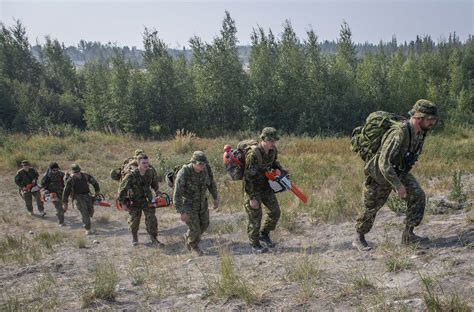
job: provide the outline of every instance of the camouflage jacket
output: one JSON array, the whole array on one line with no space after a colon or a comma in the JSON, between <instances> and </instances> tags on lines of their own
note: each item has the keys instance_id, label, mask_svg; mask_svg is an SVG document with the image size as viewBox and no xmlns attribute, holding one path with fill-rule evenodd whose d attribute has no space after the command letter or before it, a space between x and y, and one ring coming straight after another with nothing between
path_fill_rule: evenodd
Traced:
<instances>
[{"instance_id":1,"label":"camouflage jacket","mask_svg":"<svg viewBox=\"0 0 474 312\"><path fill-rule=\"evenodd\" d=\"M418 156L421 152L425 136L423 132L416 134L412 124L408 122L394 126L385 133L381 143L381 147L374 157L368 161L365 167L365 172L375 179L378 184L390 184L395 190L402 185L400 175L408 173L409 170L406 171L404 158L407 153L411 152Z\"/></svg>"},{"instance_id":2,"label":"camouflage jacket","mask_svg":"<svg viewBox=\"0 0 474 312\"><path fill-rule=\"evenodd\" d=\"M32 168L31 168L27 171L26 171L22 169L18 171L15 177L15 183L21 188L23 188L29 184L33 183L36 184L38 179L39 175L36 169Z\"/></svg>"},{"instance_id":3,"label":"camouflage jacket","mask_svg":"<svg viewBox=\"0 0 474 312\"><path fill-rule=\"evenodd\" d=\"M175 187L173 197L173 202L178 213L188 213L193 210L198 211L204 206L206 205L207 199L206 192L208 189L214 199L218 199L217 187L210 166L206 166L203 171L198 173L193 169L193 165L191 162L190 164L184 165L178 172L176 176Z\"/></svg>"},{"instance_id":4,"label":"camouflage jacket","mask_svg":"<svg viewBox=\"0 0 474 312\"><path fill-rule=\"evenodd\" d=\"M246 156L243 183L244 190L251 199L261 200L260 193L265 192L272 191L269 185L267 177L265 175L266 172L272 169L282 169L277 157L278 152L276 148L270 151L267 155L260 144L248 152Z\"/></svg>"},{"instance_id":5,"label":"camouflage jacket","mask_svg":"<svg viewBox=\"0 0 474 312\"><path fill-rule=\"evenodd\" d=\"M74 174L69 177L66 182L63 193L63 202L68 204L68 197L72 194L73 200L77 194L90 194L89 183L94 187L95 193L100 193L100 188L98 183L94 177L86 173L82 173L77 178Z\"/></svg>"},{"instance_id":6,"label":"camouflage jacket","mask_svg":"<svg viewBox=\"0 0 474 312\"><path fill-rule=\"evenodd\" d=\"M64 179L65 173L61 171L56 171L58 172L47 172L42 178L41 183L41 187L47 190L47 191L56 193L59 196L61 196L64 189Z\"/></svg>"},{"instance_id":7,"label":"camouflage jacket","mask_svg":"<svg viewBox=\"0 0 474 312\"><path fill-rule=\"evenodd\" d=\"M153 169L150 168L146 170L145 174L142 176L140 173L138 168L128 172L122 180L120 184L118 192L119 192L118 199L119 201L123 202L125 199L127 197L133 201L138 202L151 202L153 199L152 188L156 193L159 189L158 179Z\"/></svg>"}]
</instances>

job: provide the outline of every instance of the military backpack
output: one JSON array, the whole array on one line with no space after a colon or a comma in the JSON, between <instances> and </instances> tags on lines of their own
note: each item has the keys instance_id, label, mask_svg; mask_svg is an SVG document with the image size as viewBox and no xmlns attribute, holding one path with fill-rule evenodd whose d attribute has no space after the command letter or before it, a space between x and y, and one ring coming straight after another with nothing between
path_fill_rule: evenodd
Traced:
<instances>
[{"instance_id":1,"label":"military backpack","mask_svg":"<svg viewBox=\"0 0 474 312\"><path fill-rule=\"evenodd\" d=\"M406 122L406 118L395 114L383 111L377 111L372 113L368 116L364 125L357 127L352 131L351 140L351 150L356 153L366 162L375 156L381 145L381 142L384 135L392 126Z\"/></svg>"},{"instance_id":2,"label":"military backpack","mask_svg":"<svg viewBox=\"0 0 474 312\"><path fill-rule=\"evenodd\" d=\"M224 146L224 150L223 161L227 172L233 181L242 180L244 175L245 163L246 157L249 151L256 149L258 145L258 141L251 139L247 140L244 140L238 143L236 149L231 149L229 145ZM256 154L257 160L260 165L263 164L263 157L261 153L257 150Z\"/></svg>"}]
</instances>

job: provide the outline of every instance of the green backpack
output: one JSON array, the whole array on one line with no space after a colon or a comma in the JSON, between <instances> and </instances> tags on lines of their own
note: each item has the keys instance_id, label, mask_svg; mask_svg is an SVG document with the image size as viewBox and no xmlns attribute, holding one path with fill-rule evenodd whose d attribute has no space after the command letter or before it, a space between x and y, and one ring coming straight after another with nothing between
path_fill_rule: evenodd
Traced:
<instances>
[{"instance_id":1,"label":"green backpack","mask_svg":"<svg viewBox=\"0 0 474 312\"><path fill-rule=\"evenodd\" d=\"M368 161L376 154L380 147L383 136L392 126L405 122L406 118L395 114L383 111L377 111L372 113L368 116L364 125L357 127L352 131L351 140L351 150L356 153L366 162Z\"/></svg>"}]
</instances>

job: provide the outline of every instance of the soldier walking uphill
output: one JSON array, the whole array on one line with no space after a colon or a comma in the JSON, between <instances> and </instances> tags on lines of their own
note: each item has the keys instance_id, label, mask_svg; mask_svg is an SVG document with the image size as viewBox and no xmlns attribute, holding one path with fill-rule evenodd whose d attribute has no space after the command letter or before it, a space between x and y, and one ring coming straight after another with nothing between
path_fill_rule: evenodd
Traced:
<instances>
[{"instance_id":1,"label":"soldier walking uphill","mask_svg":"<svg viewBox=\"0 0 474 312\"><path fill-rule=\"evenodd\" d=\"M157 177L153 169L150 168L148 157L142 153L137 156L138 167L128 172L122 180L119 187L119 191L118 200L121 205L128 207L130 217L128 218L129 229L132 234L132 246L138 245L138 233L141 216L143 212L145 216L146 231L149 235L151 244L160 247L165 245L157 240L157 219L155 215L156 208L151 206L154 197L152 191L153 188L157 196L160 195Z\"/></svg>"},{"instance_id":2,"label":"soldier walking uphill","mask_svg":"<svg viewBox=\"0 0 474 312\"><path fill-rule=\"evenodd\" d=\"M93 186L97 196L100 192L100 188L98 183L94 177L86 173L82 173L79 165L75 164L71 165L71 167L73 174L67 179L62 197L64 211L67 211L68 207L68 199L70 194L82 216L82 221L87 235L94 233L91 227L91 219L94 213L94 208L93 203L94 197L90 194L89 183Z\"/></svg>"},{"instance_id":3,"label":"soldier walking uphill","mask_svg":"<svg viewBox=\"0 0 474 312\"><path fill-rule=\"evenodd\" d=\"M40 216L43 217L46 215L43 204L41 200L41 196L39 191L39 187L37 182L39 175L36 169L32 167L29 161L23 160L21 163L21 169L17 173L15 177L15 182L18 186L20 188L19 191L26 204L26 208L30 215L33 215L33 203L32 205L33 198L35 199Z\"/></svg>"},{"instance_id":4,"label":"soldier walking uphill","mask_svg":"<svg viewBox=\"0 0 474 312\"><path fill-rule=\"evenodd\" d=\"M64 210L62 206L62 196L64 188L64 178L65 174L61 171L57 162L51 162L51 163L46 173L42 178L41 185L46 195L50 196L55 207L58 220L60 226L64 226Z\"/></svg>"},{"instance_id":5,"label":"soldier walking uphill","mask_svg":"<svg viewBox=\"0 0 474 312\"><path fill-rule=\"evenodd\" d=\"M189 229L185 235L185 243L188 249L197 255L202 256L203 252L199 246L201 235L205 232L209 225L209 216L208 203L206 191L210 192L213 198L213 208L217 209L219 204L217 188L212 171L209 165L205 154L201 151L195 151L189 164L183 166L178 172L176 178L173 199L177 212L181 214L181 220L186 223Z\"/></svg>"},{"instance_id":6,"label":"soldier walking uphill","mask_svg":"<svg viewBox=\"0 0 474 312\"><path fill-rule=\"evenodd\" d=\"M277 130L271 127L267 127L262 130L259 145L250 150L246 155L243 185L244 187L244 207L248 215L249 220L247 230L253 253L263 253L268 251L268 247L272 248L276 245L270 238L270 232L276 228L281 212L276 196L269 184L265 172L274 169L283 170L277 159L277 154L276 143L279 139ZM268 212L263 228L261 228L262 214L262 204L266 206ZM264 242L267 247L264 248L260 243L260 241Z\"/></svg>"},{"instance_id":7,"label":"soldier walking uphill","mask_svg":"<svg viewBox=\"0 0 474 312\"><path fill-rule=\"evenodd\" d=\"M426 201L424 192L410 171L421 152L426 133L436 123L438 116L437 107L430 101L421 99L417 101L409 113L411 117L409 121L395 124L385 134L382 139L381 146L376 154L366 164L364 169L366 176L363 193L364 211L358 216L356 227L357 235L352 245L360 250L371 250L364 236L371 230L378 210L385 204L392 190L396 191L399 197L407 202L407 213L405 221L406 226L402 235L402 244L408 244L422 241L426 239L414 234L413 229L420 224L423 218Z\"/></svg>"}]
</instances>

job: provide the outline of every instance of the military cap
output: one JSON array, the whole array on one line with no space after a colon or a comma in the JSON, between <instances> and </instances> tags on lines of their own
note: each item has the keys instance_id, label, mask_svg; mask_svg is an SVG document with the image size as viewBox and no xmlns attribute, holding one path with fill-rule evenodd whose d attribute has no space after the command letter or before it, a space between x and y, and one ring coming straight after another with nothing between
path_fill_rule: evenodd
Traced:
<instances>
[{"instance_id":1,"label":"military cap","mask_svg":"<svg viewBox=\"0 0 474 312\"><path fill-rule=\"evenodd\" d=\"M52 169L59 169L59 167L58 163L53 161L52 163L51 161L49 168Z\"/></svg>"},{"instance_id":2,"label":"military cap","mask_svg":"<svg viewBox=\"0 0 474 312\"><path fill-rule=\"evenodd\" d=\"M75 173L79 172L81 171L81 167L77 164L72 164L71 166L71 170Z\"/></svg>"},{"instance_id":3,"label":"military cap","mask_svg":"<svg viewBox=\"0 0 474 312\"><path fill-rule=\"evenodd\" d=\"M200 163L207 164L208 162L207 158L204 152L200 151L195 151L192 156L191 161L193 163Z\"/></svg>"},{"instance_id":4,"label":"military cap","mask_svg":"<svg viewBox=\"0 0 474 312\"><path fill-rule=\"evenodd\" d=\"M22 160L21 162L21 166L30 166L31 165L29 161L27 160Z\"/></svg>"},{"instance_id":5,"label":"military cap","mask_svg":"<svg viewBox=\"0 0 474 312\"><path fill-rule=\"evenodd\" d=\"M134 155L137 156L141 154L144 154L144 150L140 149L136 149L138 150L135 150Z\"/></svg>"},{"instance_id":6,"label":"military cap","mask_svg":"<svg viewBox=\"0 0 474 312\"><path fill-rule=\"evenodd\" d=\"M273 140L277 141L279 140L279 136L277 131L275 128L271 127L265 127L262 131L260 137L260 139L265 140Z\"/></svg>"},{"instance_id":7,"label":"military cap","mask_svg":"<svg viewBox=\"0 0 474 312\"><path fill-rule=\"evenodd\" d=\"M409 112L410 116L415 117L417 117L438 118L438 110L435 104L428 100L422 99L420 99L415 103L413 107Z\"/></svg>"}]
</instances>

